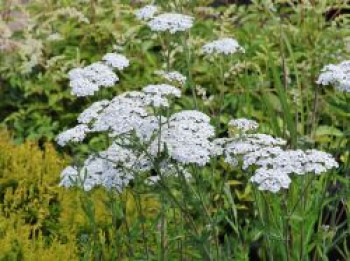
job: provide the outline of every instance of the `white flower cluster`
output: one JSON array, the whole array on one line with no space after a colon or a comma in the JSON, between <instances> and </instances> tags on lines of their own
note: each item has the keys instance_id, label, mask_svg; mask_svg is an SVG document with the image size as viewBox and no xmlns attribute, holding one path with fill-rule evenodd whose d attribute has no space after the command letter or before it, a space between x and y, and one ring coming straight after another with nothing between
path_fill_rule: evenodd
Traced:
<instances>
[{"instance_id":1,"label":"white flower cluster","mask_svg":"<svg viewBox=\"0 0 350 261\"><path fill-rule=\"evenodd\" d=\"M315 83L322 85L329 85L331 84L335 86L338 90L346 92L350 92L350 60L347 60L342 62L338 64L330 64L326 66L322 69L318 79Z\"/></svg>"},{"instance_id":2,"label":"white flower cluster","mask_svg":"<svg viewBox=\"0 0 350 261\"><path fill-rule=\"evenodd\" d=\"M206 165L214 154L214 145L210 140L215 134L215 129L210 123L210 118L206 115L198 111L192 110L187 111L183 111L176 113L171 116L163 127L160 136L157 137L151 145L151 154L155 155L159 149L162 151L165 145L171 158L182 164L195 164L202 166ZM160 141L161 148L158 147Z\"/></svg>"},{"instance_id":3,"label":"white flower cluster","mask_svg":"<svg viewBox=\"0 0 350 261\"><path fill-rule=\"evenodd\" d=\"M232 119L228 124L229 126L237 129L240 131L246 133L244 132L256 130L259 126L259 125L256 121L243 118L239 118L241 119Z\"/></svg>"},{"instance_id":4,"label":"white flower cluster","mask_svg":"<svg viewBox=\"0 0 350 261\"><path fill-rule=\"evenodd\" d=\"M251 181L259 184L259 189L264 190L268 190L272 192L276 192L280 190L280 188L288 188L290 181L289 174L304 175L308 173L313 173L319 175L333 168L338 167L338 164L330 154L321 151L313 150L301 151L303 150L283 150L267 151L266 149L261 151L257 151L249 153L243 157L244 164L243 168L245 169L253 165L259 167L252 178ZM265 179L261 179L270 173L271 177Z\"/></svg>"},{"instance_id":5,"label":"white flower cluster","mask_svg":"<svg viewBox=\"0 0 350 261\"><path fill-rule=\"evenodd\" d=\"M86 192L97 186L103 186L109 189L114 189L120 192L133 179L133 175L129 171L125 171L109 161L105 159L97 157L91 156L84 162L84 165L79 172L76 167L70 166L63 170L61 174L61 179L60 186L67 187L77 186L81 186Z\"/></svg>"},{"instance_id":6,"label":"white flower cluster","mask_svg":"<svg viewBox=\"0 0 350 261\"><path fill-rule=\"evenodd\" d=\"M134 130L137 129L141 122L148 114L146 110L146 106L144 102L145 94L138 92L131 92L123 95L118 96L111 100L107 107L105 107L95 119L91 122L92 126L91 128L93 132L109 131L111 136L115 136L129 133Z\"/></svg>"},{"instance_id":7,"label":"white flower cluster","mask_svg":"<svg viewBox=\"0 0 350 261\"><path fill-rule=\"evenodd\" d=\"M189 30L193 25L193 17L186 15L175 13L165 13L154 17L153 19L148 22L148 25L152 31L159 32L168 32L172 34L174 34L178 32L183 32Z\"/></svg>"},{"instance_id":8,"label":"white flower cluster","mask_svg":"<svg viewBox=\"0 0 350 261\"><path fill-rule=\"evenodd\" d=\"M146 98L147 104L157 108L158 107L167 107L169 106L169 102L168 98L173 97L180 97L181 95L181 91L177 88L171 85L165 84L160 84L156 85L149 85L143 88L143 92L147 94Z\"/></svg>"},{"instance_id":9,"label":"white flower cluster","mask_svg":"<svg viewBox=\"0 0 350 261\"><path fill-rule=\"evenodd\" d=\"M280 147L285 146L287 141L264 134L244 134L233 136L235 137L215 140L215 144L221 149L221 153L224 155L226 162L236 167L242 162L242 169L246 170L253 165L255 170L254 174L250 179L252 183L257 183L259 190L266 190L275 193L282 189L287 189L291 183L290 175L304 175L309 173L313 173L318 175L338 166L338 164L330 154L316 150L285 150Z\"/></svg>"},{"instance_id":10,"label":"white flower cluster","mask_svg":"<svg viewBox=\"0 0 350 261\"><path fill-rule=\"evenodd\" d=\"M289 176L277 169L258 169L255 173L255 175L251 177L250 181L254 183L258 184L258 189L264 191L269 191L273 193L277 193L278 192L282 189L288 189L291 183L291 180Z\"/></svg>"},{"instance_id":11,"label":"white flower cluster","mask_svg":"<svg viewBox=\"0 0 350 261\"><path fill-rule=\"evenodd\" d=\"M225 157L225 161L233 166L237 166L242 156L250 152L259 151L265 148L272 148L282 146L286 144L285 140L279 138L275 138L269 135L263 134L245 134L241 135L236 135L231 138L227 138L217 139L214 141L218 147L218 151L222 147L222 153Z\"/></svg>"},{"instance_id":12,"label":"white flower cluster","mask_svg":"<svg viewBox=\"0 0 350 261\"><path fill-rule=\"evenodd\" d=\"M164 166L159 170L167 175L180 172L186 177L191 177L182 166L180 170L173 167L169 169L173 161L183 165L194 164L202 166L208 163L211 156L216 155L215 147L211 140L215 134L214 128L210 123L210 117L198 111L180 111L168 117L153 114L153 110L148 109L155 104L149 102L152 97L159 97L165 100L168 106L170 97L181 97L181 91L175 87L164 83L158 85L149 85L143 88L143 92L127 92L116 97L110 101L104 100L93 103L90 107L83 111L78 118L80 125L60 134L56 140L62 147L69 142L81 142L87 133L107 131L116 141L106 150L90 157L86 160L83 167L79 172L77 167L69 167L63 171L61 185L68 187L80 182L84 190L89 190L95 186L102 186L120 191L133 179L134 174L152 169L152 160L161 157ZM156 182L159 177L151 177L149 182ZM140 147L132 146L136 139Z\"/></svg>"},{"instance_id":13,"label":"white flower cluster","mask_svg":"<svg viewBox=\"0 0 350 261\"><path fill-rule=\"evenodd\" d=\"M128 67L130 63L128 59L123 55L115 53L107 53L107 54L103 56L102 60L109 66L110 66L119 70L123 70L124 68Z\"/></svg>"},{"instance_id":14,"label":"white flower cluster","mask_svg":"<svg viewBox=\"0 0 350 261\"><path fill-rule=\"evenodd\" d=\"M76 68L71 70L68 75L70 80L70 85L72 94L78 96L84 96L93 95L101 87L110 87L114 85L119 79L117 75L112 71L110 67L104 64L97 62L83 68Z\"/></svg>"},{"instance_id":15,"label":"white flower cluster","mask_svg":"<svg viewBox=\"0 0 350 261\"><path fill-rule=\"evenodd\" d=\"M139 9L135 12L135 16L136 16L138 20L148 20L154 17L154 16L157 12L158 11L158 7L154 5L147 5L140 9Z\"/></svg>"},{"instance_id":16,"label":"white flower cluster","mask_svg":"<svg viewBox=\"0 0 350 261\"><path fill-rule=\"evenodd\" d=\"M130 133L133 130L137 129L141 123L148 114L146 110L146 105L145 100L146 94L139 92L127 92L114 98L110 101L104 100L93 103L90 107L86 109L79 115L78 120L81 124L73 128L58 135L57 140L59 145L64 146L69 142L79 142L83 140L87 132L99 132L110 131L112 136Z\"/></svg>"},{"instance_id":17,"label":"white flower cluster","mask_svg":"<svg viewBox=\"0 0 350 261\"><path fill-rule=\"evenodd\" d=\"M115 85L119 80L118 76L113 72L112 68L116 68L122 70L129 66L129 60L124 56L119 54L113 53L107 53L103 58L103 62L97 62L85 67L81 68L76 68L69 71L68 76L70 81L71 93L79 97L92 95L102 87L110 87Z\"/></svg>"},{"instance_id":18,"label":"white flower cluster","mask_svg":"<svg viewBox=\"0 0 350 261\"><path fill-rule=\"evenodd\" d=\"M83 187L84 190L88 191L97 186L103 186L109 189L114 189L120 192L123 188L129 184L129 182L135 178L134 174L150 170L151 168L151 164L150 160L146 158L144 154L138 154L134 151L127 148L126 144L123 146L118 144L117 139L110 147L96 155L90 156L84 163L83 167L78 172L78 168L70 166L63 170L61 174L61 181L60 185L64 187L69 187L77 185Z\"/></svg>"},{"instance_id":19,"label":"white flower cluster","mask_svg":"<svg viewBox=\"0 0 350 261\"><path fill-rule=\"evenodd\" d=\"M240 46L236 39L229 38L221 38L223 39L216 40L212 42L206 44L202 47L202 51L206 54L217 54L230 55L235 53L240 52L244 53L245 52L244 48Z\"/></svg>"},{"instance_id":20,"label":"white flower cluster","mask_svg":"<svg viewBox=\"0 0 350 261\"><path fill-rule=\"evenodd\" d=\"M65 146L68 142L79 142L83 141L87 133L90 131L88 126L84 124L80 124L59 134L56 139L58 144L61 146Z\"/></svg>"},{"instance_id":21,"label":"white flower cluster","mask_svg":"<svg viewBox=\"0 0 350 261\"><path fill-rule=\"evenodd\" d=\"M160 76L164 79L172 83L174 83L174 82L180 85L184 85L185 84L187 79L184 75L177 71L172 71L166 72L168 71L158 70L160 71L155 71L155 75L156 74Z\"/></svg>"}]
</instances>

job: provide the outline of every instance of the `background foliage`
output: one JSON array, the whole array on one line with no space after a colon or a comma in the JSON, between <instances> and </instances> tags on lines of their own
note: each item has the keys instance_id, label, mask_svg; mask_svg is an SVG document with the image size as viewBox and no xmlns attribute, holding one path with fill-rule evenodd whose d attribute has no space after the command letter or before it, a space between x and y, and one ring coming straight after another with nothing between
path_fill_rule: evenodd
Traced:
<instances>
[{"instance_id":1,"label":"background foliage","mask_svg":"<svg viewBox=\"0 0 350 261\"><path fill-rule=\"evenodd\" d=\"M0 27L0 120L13 134L12 138L4 131L0 136L0 209L0 240L2 260L33 260L39 256L44 260L66 260L67 256L73 259L88 259L95 255L95 260L108 260L130 254L130 247L138 244L143 231L152 231L148 236L153 244L146 247L156 260L156 247L159 242L157 211L159 207L157 199L145 192L144 199L134 198L131 192L126 192L118 205L107 205L108 198L113 196L101 190L85 195L76 190L69 191L57 188L60 170L71 160L58 154L50 141L67 126L73 126L78 113L94 100L111 97L126 90L138 90L155 79L154 71L167 67L162 54L163 47L150 31L134 19L133 10L141 6L135 2L103 0L97 1L31 1L25 5L20 5L14 1L2 0L0 7L1 14ZM341 164L336 180L328 189L338 197L326 207L327 211L337 211L339 205L344 204L345 217L349 219L350 125L350 97L329 87L320 88L314 83L321 68L327 64L349 59L350 47L349 16L335 13L331 19L326 15L329 11L349 8L345 1L288 1L278 1L272 6L269 1L256 1L250 6L235 5L208 9L209 1L191 1L183 9L197 17L190 42L194 47L192 61L194 70L192 74L196 84L205 89L205 94L198 92L200 109L211 115L220 115L218 125L223 136L227 131L226 124L231 117L252 117L260 122L264 131L287 139L290 147L310 148L315 147L332 152ZM69 93L67 73L70 69L96 61L113 49L119 50L131 60L131 65L121 76L121 81L116 88L105 90L95 98L77 99ZM224 71L224 89L210 59L205 59L199 51L203 43L221 36L233 36L246 50L246 54L227 62ZM231 190L237 199L237 208L241 224L248 228L254 214L251 208L253 197L245 174L231 170L220 161L220 171L228 173ZM247 254L235 258L244 260L250 249L258 245L259 232L246 230L244 244L235 244L234 252ZM185 73L186 59L182 53L181 39L173 39L171 66ZM177 237L186 238L186 231L173 224L169 227L173 259L177 258ZM224 220L218 220L220 232L223 238L233 228ZM349 251L349 238L335 243L334 249L341 248L341 252ZM189 98L181 101L184 108L193 108L190 90L184 90ZM228 202L221 202L217 195L212 196L225 211L231 206ZM170 1L156 1L165 8L176 9ZM142 258L145 254L140 245L132 256ZM119 240L112 240L116 231L123 231ZM146 208L143 212L137 205L141 200ZM195 250L191 249L189 257L197 258ZM16 146L11 143L11 138L22 145ZM225 93L223 103L219 96ZM39 143L25 140L39 140Z\"/></svg>"}]
</instances>

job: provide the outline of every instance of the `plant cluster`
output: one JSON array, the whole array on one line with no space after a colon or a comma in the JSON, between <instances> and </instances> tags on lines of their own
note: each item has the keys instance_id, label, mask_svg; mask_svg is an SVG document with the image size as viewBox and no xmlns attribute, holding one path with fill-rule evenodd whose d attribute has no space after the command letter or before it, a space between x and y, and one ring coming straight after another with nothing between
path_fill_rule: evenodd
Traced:
<instances>
[{"instance_id":1,"label":"plant cluster","mask_svg":"<svg viewBox=\"0 0 350 261\"><path fill-rule=\"evenodd\" d=\"M25 138L56 138L59 151L71 153L73 160L61 173L59 195L65 197L72 195L86 222L81 223L64 199L55 205L62 207L53 218L60 223L60 228L73 231L69 237L62 236L61 232L47 233L46 228L40 227L40 233L27 236L45 244L48 250L57 243L61 248L74 249L74 258L84 260L343 260L349 259L349 218L350 122L349 99L350 73L347 16L340 16L332 22L324 19L323 14L336 7L337 1L255 1L249 6L233 5L227 8L209 8L207 1L145 1L139 2L98 0L64 2L64 8L54 1L47 1L47 12L37 9L43 1L37 0L22 9L29 12L28 18L33 21L16 33L12 33L10 17L6 17L0 27L5 32L0 42L2 54L0 68L4 99L0 104L5 109L1 114L3 122L13 130L19 141ZM102 202L104 212L97 211ZM67 126L75 126L58 133Z\"/></svg>"}]
</instances>

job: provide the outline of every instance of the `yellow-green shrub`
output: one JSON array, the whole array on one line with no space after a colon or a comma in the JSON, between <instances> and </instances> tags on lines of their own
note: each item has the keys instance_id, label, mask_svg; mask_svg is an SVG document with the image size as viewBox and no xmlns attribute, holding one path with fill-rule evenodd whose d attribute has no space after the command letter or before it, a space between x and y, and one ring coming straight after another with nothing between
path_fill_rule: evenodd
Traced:
<instances>
[{"instance_id":1,"label":"yellow-green shrub","mask_svg":"<svg viewBox=\"0 0 350 261\"><path fill-rule=\"evenodd\" d=\"M69 164L70 158L59 155L51 143L45 143L41 148L37 142L28 141L20 145L16 145L11 142L11 136L5 131L0 131L0 260L78 260L84 254L85 248L79 241L82 235L92 235L92 230L96 229L98 234L95 239L100 246L102 254L106 259L110 254L110 247L105 242L107 237L117 233L111 225L112 219L111 211L105 206L109 196L103 188L96 189L86 195L80 189L66 189L58 186L60 171ZM124 202L123 217L129 224L133 224L139 217L138 207L141 206L144 217L151 219L156 217L159 204L157 200L150 195L137 199L142 203L137 203L135 199L130 192L126 192L121 196ZM94 212L93 217L95 227L92 227L82 205L88 201L92 203ZM119 231L122 235L125 228L121 222Z\"/></svg>"},{"instance_id":2,"label":"yellow-green shrub","mask_svg":"<svg viewBox=\"0 0 350 261\"><path fill-rule=\"evenodd\" d=\"M60 230L58 223L60 212L59 196L60 190L57 186L60 172L70 159L58 156L52 144L48 143L44 144L43 148L40 148L37 143L28 141L20 145L12 144L10 135L5 131L1 131L0 136L0 243L1 247L0 256L0 260L61 260L74 259L77 253L74 241L74 237L65 237L74 244L69 244L61 242Z\"/></svg>"}]
</instances>

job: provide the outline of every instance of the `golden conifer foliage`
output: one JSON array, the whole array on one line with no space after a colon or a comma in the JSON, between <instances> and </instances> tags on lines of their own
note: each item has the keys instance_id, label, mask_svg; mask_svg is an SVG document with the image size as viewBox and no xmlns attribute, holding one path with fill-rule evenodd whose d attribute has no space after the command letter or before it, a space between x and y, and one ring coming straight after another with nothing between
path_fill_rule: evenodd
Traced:
<instances>
[{"instance_id":1,"label":"golden conifer foliage","mask_svg":"<svg viewBox=\"0 0 350 261\"><path fill-rule=\"evenodd\" d=\"M28 141L20 145L12 144L10 135L5 131L1 131L0 136L0 243L1 247L0 256L0 260L74 260L76 256L76 244L68 244L63 242L56 222L59 216L59 211L57 182L59 178L59 173L67 163L69 159L60 157L55 150L52 144L47 142L42 150L37 143ZM75 240L74 236L64 236L66 242Z\"/></svg>"},{"instance_id":2,"label":"golden conifer foliage","mask_svg":"<svg viewBox=\"0 0 350 261\"><path fill-rule=\"evenodd\" d=\"M135 198L132 193L127 191L121 195L114 195L111 201L111 193L102 188L97 188L88 193L79 189L59 187L60 173L70 163L70 158L59 155L51 143L45 143L41 148L37 142L29 141L19 145L14 144L11 140L11 135L5 131L0 131L0 261L15 260L50 260L78 260L82 256L91 256L91 247L98 244L101 249L101 254L106 258L113 256L109 245L106 241L127 233L128 226L134 225L141 216L153 221L156 217L159 209L159 202L150 195L144 195L139 198ZM117 228L111 224L112 214L109 202L116 202L120 212L117 217ZM87 235L93 241L92 245L82 242ZM122 252L128 250L124 244L119 246ZM151 221L144 229L151 230Z\"/></svg>"}]
</instances>

